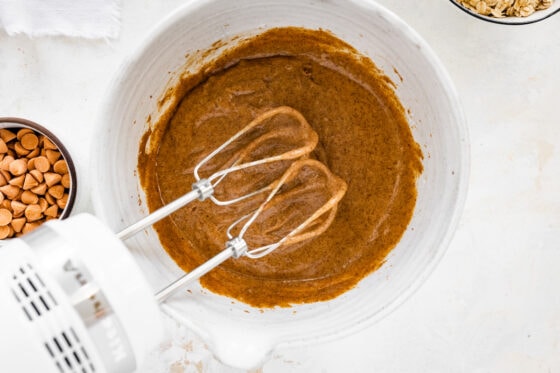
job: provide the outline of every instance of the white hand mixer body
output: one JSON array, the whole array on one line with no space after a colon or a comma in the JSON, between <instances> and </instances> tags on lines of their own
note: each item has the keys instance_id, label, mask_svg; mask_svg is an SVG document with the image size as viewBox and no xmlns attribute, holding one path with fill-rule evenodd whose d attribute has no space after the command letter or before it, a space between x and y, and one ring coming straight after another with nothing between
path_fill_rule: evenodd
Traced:
<instances>
[{"instance_id":1,"label":"white hand mixer body","mask_svg":"<svg viewBox=\"0 0 560 373\"><path fill-rule=\"evenodd\" d=\"M125 245L98 219L88 214L79 214L64 220L52 220L20 238L10 240L0 251L0 372L41 372L46 373L91 372L133 372L143 357L157 346L163 336L160 312L150 287Z\"/></svg>"}]
</instances>

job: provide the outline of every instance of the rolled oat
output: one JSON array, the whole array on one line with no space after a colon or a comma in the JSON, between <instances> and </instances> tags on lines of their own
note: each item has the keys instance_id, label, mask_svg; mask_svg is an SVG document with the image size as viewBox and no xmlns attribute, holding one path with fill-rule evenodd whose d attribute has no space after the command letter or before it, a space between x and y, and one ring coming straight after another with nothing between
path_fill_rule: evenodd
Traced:
<instances>
[{"instance_id":1,"label":"rolled oat","mask_svg":"<svg viewBox=\"0 0 560 373\"><path fill-rule=\"evenodd\" d=\"M534 13L539 10L543 10L549 8L552 4L553 0L457 0L458 3L468 9L482 15L498 18L511 17L526 17Z\"/></svg>"}]
</instances>

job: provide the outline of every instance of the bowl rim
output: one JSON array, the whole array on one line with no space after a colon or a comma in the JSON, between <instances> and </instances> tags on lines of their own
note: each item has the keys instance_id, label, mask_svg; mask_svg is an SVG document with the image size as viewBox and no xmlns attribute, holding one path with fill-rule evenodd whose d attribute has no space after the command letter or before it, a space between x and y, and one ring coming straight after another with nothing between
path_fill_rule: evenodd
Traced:
<instances>
[{"instance_id":1,"label":"bowl rim","mask_svg":"<svg viewBox=\"0 0 560 373\"><path fill-rule=\"evenodd\" d=\"M504 25L519 26L531 24L539 22L544 20L560 12L560 5L557 9L553 9L550 11L542 10L539 12L544 12L543 16L539 17L533 17L529 19L520 17L514 17L498 18L486 16L480 14L473 11L458 3L457 0L451 0L449 1L461 10L470 15L476 18L490 23Z\"/></svg>"},{"instance_id":2,"label":"bowl rim","mask_svg":"<svg viewBox=\"0 0 560 373\"><path fill-rule=\"evenodd\" d=\"M64 219L68 217L73 209L76 197L78 184L77 181L77 174L75 165L71 157L69 152L60 139L48 129L37 123L27 119L16 117L0 117L0 128L29 128L45 136L55 144L62 155L68 166L68 170L71 180L71 186L69 189L69 195L67 205L62 212L59 219Z\"/></svg>"}]
</instances>

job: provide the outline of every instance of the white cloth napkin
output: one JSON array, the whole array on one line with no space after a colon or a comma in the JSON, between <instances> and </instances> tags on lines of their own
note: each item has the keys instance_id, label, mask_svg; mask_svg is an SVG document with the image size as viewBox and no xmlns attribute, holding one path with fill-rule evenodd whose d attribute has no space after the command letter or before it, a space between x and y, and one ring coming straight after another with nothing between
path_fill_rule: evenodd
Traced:
<instances>
[{"instance_id":1,"label":"white cloth napkin","mask_svg":"<svg viewBox=\"0 0 560 373\"><path fill-rule=\"evenodd\" d=\"M109 39L118 37L120 29L120 0L0 0L0 26L10 35L21 33L31 36L62 35L95 39Z\"/></svg>"}]
</instances>

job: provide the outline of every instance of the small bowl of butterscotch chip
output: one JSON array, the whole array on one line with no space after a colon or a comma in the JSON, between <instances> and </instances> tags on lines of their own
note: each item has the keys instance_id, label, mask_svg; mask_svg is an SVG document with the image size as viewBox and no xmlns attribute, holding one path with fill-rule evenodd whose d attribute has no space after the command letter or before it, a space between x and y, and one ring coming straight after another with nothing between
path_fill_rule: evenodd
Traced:
<instances>
[{"instance_id":1,"label":"small bowl of butterscotch chip","mask_svg":"<svg viewBox=\"0 0 560 373\"><path fill-rule=\"evenodd\" d=\"M33 230L45 222L52 219L62 219L68 216L72 208L76 192L76 174L74 165L66 149L55 135L39 124L21 118L0 118L0 240L18 237Z\"/></svg>"},{"instance_id":2,"label":"small bowl of butterscotch chip","mask_svg":"<svg viewBox=\"0 0 560 373\"><path fill-rule=\"evenodd\" d=\"M550 17L560 11L560 0L451 0L452 3L468 14L479 19L493 23L511 25L523 25L538 22Z\"/></svg>"}]
</instances>

